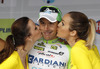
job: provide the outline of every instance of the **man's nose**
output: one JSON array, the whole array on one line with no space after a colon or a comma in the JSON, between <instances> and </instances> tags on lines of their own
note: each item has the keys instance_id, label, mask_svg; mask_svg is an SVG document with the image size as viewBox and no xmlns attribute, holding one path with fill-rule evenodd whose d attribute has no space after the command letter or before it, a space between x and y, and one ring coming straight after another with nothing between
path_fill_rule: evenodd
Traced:
<instances>
[{"instance_id":1,"label":"man's nose","mask_svg":"<svg viewBox=\"0 0 100 69\"><path fill-rule=\"evenodd\" d=\"M47 30L49 29L49 26L47 25L45 25L44 29Z\"/></svg>"}]
</instances>

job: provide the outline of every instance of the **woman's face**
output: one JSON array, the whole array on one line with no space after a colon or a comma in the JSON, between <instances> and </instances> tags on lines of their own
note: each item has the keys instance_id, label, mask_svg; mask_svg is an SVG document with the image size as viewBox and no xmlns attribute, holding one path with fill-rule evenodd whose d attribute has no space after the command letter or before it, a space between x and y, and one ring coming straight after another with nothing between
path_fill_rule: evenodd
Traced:
<instances>
[{"instance_id":1,"label":"woman's face","mask_svg":"<svg viewBox=\"0 0 100 69\"><path fill-rule=\"evenodd\" d=\"M33 41L36 41L42 37L41 33L38 26L36 26L34 22L31 20L30 21L29 19L28 26L30 29L30 30L31 35L30 36Z\"/></svg>"},{"instance_id":2,"label":"woman's face","mask_svg":"<svg viewBox=\"0 0 100 69\"><path fill-rule=\"evenodd\" d=\"M58 37L63 38L67 40L69 39L70 35L69 26L71 25L69 25L72 20L69 14L65 14L62 19L62 21L58 24L57 35Z\"/></svg>"}]
</instances>

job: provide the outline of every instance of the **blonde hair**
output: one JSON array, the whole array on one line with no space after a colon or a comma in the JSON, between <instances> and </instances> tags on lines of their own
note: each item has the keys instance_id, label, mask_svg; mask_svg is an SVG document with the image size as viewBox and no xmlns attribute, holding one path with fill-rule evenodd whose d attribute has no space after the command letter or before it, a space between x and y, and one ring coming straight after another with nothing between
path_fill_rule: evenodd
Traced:
<instances>
[{"instance_id":1,"label":"blonde hair","mask_svg":"<svg viewBox=\"0 0 100 69\"><path fill-rule=\"evenodd\" d=\"M89 19L89 23L90 25L88 29L88 36L86 42L87 40L86 45L87 46L88 46L90 50L94 44L95 36L96 28L96 24L95 20L91 19Z\"/></svg>"}]
</instances>

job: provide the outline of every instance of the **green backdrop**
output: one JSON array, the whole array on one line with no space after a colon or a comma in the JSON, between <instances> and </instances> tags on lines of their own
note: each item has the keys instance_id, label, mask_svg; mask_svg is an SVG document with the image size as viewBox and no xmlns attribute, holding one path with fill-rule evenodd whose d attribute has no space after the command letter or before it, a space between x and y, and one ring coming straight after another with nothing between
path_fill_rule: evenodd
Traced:
<instances>
[{"instance_id":1,"label":"green backdrop","mask_svg":"<svg viewBox=\"0 0 100 69\"><path fill-rule=\"evenodd\" d=\"M1 39L6 40L7 36L11 34L11 27L12 23L16 20L14 19L0 19L0 38L3 38Z\"/></svg>"}]
</instances>

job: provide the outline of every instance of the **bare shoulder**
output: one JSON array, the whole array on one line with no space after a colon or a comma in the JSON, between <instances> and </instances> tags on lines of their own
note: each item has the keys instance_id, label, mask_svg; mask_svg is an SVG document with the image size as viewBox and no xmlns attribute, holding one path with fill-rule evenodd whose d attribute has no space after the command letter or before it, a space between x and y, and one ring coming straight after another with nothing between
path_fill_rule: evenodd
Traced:
<instances>
[{"instance_id":1,"label":"bare shoulder","mask_svg":"<svg viewBox=\"0 0 100 69\"><path fill-rule=\"evenodd\" d=\"M0 51L4 48L5 42L4 40L0 38Z\"/></svg>"}]
</instances>

